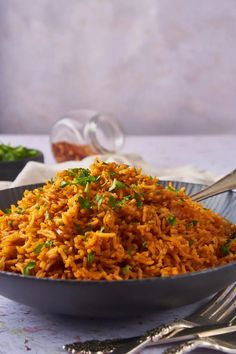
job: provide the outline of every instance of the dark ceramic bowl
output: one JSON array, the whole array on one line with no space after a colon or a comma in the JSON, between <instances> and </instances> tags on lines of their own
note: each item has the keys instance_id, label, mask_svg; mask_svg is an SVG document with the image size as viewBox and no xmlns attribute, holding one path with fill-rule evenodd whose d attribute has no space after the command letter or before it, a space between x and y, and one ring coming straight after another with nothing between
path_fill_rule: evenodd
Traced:
<instances>
[{"instance_id":1,"label":"dark ceramic bowl","mask_svg":"<svg viewBox=\"0 0 236 354\"><path fill-rule=\"evenodd\" d=\"M31 161L44 162L44 157L42 152L38 150L38 154L35 156L22 159L14 161L0 161L0 181L13 181L21 171L28 162Z\"/></svg>"},{"instance_id":2,"label":"dark ceramic bowl","mask_svg":"<svg viewBox=\"0 0 236 354\"><path fill-rule=\"evenodd\" d=\"M0 294L10 299L39 309L43 311L88 317L113 318L141 315L155 311L182 306L199 301L209 296L236 281L236 261L226 265L205 270L181 275L162 278L160 277L138 280L104 281L57 280L20 275L8 272L0 272ZM236 192L228 192L212 197L202 203L207 207L214 210L236 224ZM0 209L4 209L21 198L25 189L32 189L39 185L26 186L0 191ZM189 183L175 182L172 184L177 188L184 186L190 195L200 190L203 186Z\"/></svg>"}]
</instances>

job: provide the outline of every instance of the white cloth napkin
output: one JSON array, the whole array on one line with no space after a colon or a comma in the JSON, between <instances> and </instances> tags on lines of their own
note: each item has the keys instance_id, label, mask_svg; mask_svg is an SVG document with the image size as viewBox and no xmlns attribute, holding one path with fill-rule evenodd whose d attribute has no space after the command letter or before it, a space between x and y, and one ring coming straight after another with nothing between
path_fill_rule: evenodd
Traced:
<instances>
[{"instance_id":1,"label":"white cloth napkin","mask_svg":"<svg viewBox=\"0 0 236 354\"><path fill-rule=\"evenodd\" d=\"M37 162L29 162L20 173L13 182L0 182L0 189L11 188L24 185L45 182L56 174L57 171L77 167L82 167L87 168L93 163L96 157L97 157L104 161L109 162L114 161L118 163L124 163L142 168L143 173L158 177L159 179L166 180L172 180L196 183L205 184L209 184L215 181L216 177L209 172L198 168L192 165L182 166L175 168L157 168L144 161L139 155L130 154L128 155L114 155L90 156L85 158L81 161L71 161L63 163L53 164L49 165Z\"/></svg>"}]
</instances>

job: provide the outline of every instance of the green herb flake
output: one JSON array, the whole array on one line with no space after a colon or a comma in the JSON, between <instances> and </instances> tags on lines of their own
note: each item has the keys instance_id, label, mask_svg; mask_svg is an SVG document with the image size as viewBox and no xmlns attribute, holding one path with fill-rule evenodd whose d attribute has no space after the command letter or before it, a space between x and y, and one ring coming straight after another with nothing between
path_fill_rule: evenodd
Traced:
<instances>
[{"instance_id":1,"label":"green herb flake","mask_svg":"<svg viewBox=\"0 0 236 354\"><path fill-rule=\"evenodd\" d=\"M87 256L87 260L89 264L92 264L94 260L95 256L95 252L92 251L88 253Z\"/></svg>"},{"instance_id":2,"label":"green herb flake","mask_svg":"<svg viewBox=\"0 0 236 354\"><path fill-rule=\"evenodd\" d=\"M225 244L223 245L222 245L220 249L221 249L221 254L222 252L223 256L226 256L230 253L228 248L226 244Z\"/></svg>"},{"instance_id":3,"label":"green herb flake","mask_svg":"<svg viewBox=\"0 0 236 354\"><path fill-rule=\"evenodd\" d=\"M126 187L128 186L124 183L120 181L115 178L116 179L114 179L112 184L108 190L108 191L112 191L116 189L128 188Z\"/></svg>"},{"instance_id":4,"label":"green herb flake","mask_svg":"<svg viewBox=\"0 0 236 354\"><path fill-rule=\"evenodd\" d=\"M45 213L45 219L47 220L51 220L52 218L52 217L48 210L46 210Z\"/></svg>"},{"instance_id":5,"label":"green herb flake","mask_svg":"<svg viewBox=\"0 0 236 354\"><path fill-rule=\"evenodd\" d=\"M98 208L99 210L104 199L104 195L103 194L99 195L97 193L95 200L96 198L96 201L98 205Z\"/></svg>"},{"instance_id":6,"label":"green herb flake","mask_svg":"<svg viewBox=\"0 0 236 354\"><path fill-rule=\"evenodd\" d=\"M146 240L143 240L142 243L142 247L145 249L147 249L148 243Z\"/></svg>"},{"instance_id":7,"label":"green herb flake","mask_svg":"<svg viewBox=\"0 0 236 354\"><path fill-rule=\"evenodd\" d=\"M56 180L52 177L48 182L48 183L53 184L55 181Z\"/></svg>"},{"instance_id":8,"label":"green herb flake","mask_svg":"<svg viewBox=\"0 0 236 354\"><path fill-rule=\"evenodd\" d=\"M44 246L47 248L49 248L53 246L53 240L49 240L45 242Z\"/></svg>"},{"instance_id":9,"label":"green herb flake","mask_svg":"<svg viewBox=\"0 0 236 354\"><path fill-rule=\"evenodd\" d=\"M24 214L24 209L20 207L19 206L16 210L16 213L21 215Z\"/></svg>"},{"instance_id":10,"label":"green herb flake","mask_svg":"<svg viewBox=\"0 0 236 354\"><path fill-rule=\"evenodd\" d=\"M108 204L113 208L117 208L122 206L128 201L132 199L132 196L130 195L128 195L124 197L120 200L116 199L114 196L110 195L109 197Z\"/></svg>"},{"instance_id":11,"label":"green herb flake","mask_svg":"<svg viewBox=\"0 0 236 354\"><path fill-rule=\"evenodd\" d=\"M40 205L36 205L35 207L38 211L40 209Z\"/></svg>"},{"instance_id":12,"label":"green herb flake","mask_svg":"<svg viewBox=\"0 0 236 354\"><path fill-rule=\"evenodd\" d=\"M29 262L28 263L25 267L24 266L23 273L26 277L27 276L31 273L29 272L34 269L36 264L36 263L35 261L31 261Z\"/></svg>"},{"instance_id":13,"label":"green herb flake","mask_svg":"<svg viewBox=\"0 0 236 354\"><path fill-rule=\"evenodd\" d=\"M48 240L50 241L46 241L45 243L39 243L34 249L34 253L37 255L39 255L41 252L43 248L44 247L49 248L53 246L53 242L52 240Z\"/></svg>"},{"instance_id":14,"label":"green herb flake","mask_svg":"<svg viewBox=\"0 0 236 354\"><path fill-rule=\"evenodd\" d=\"M44 243L40 243L35 247L33 252L37 255L39 255L41 251L44 246Z\"/></svg>"},{"instance_id":15,"label":"green herb flake","mask_svg":"<svg viewBox=\"0 0 236 354\"><path fill-rule=\"evenodd\" d=\"M13 213L12 212L11 208L6 208L4 211L4 213L9 215L9 214Z\"/></svg>"},{"instance_id":16,"label":"green herb flake","mask_svg":"<svg viewBox=\"0 0 236 354\"><path fill-rule=\"evenodd\" d=\"M87 183L96 182L100 179L100 176L91 176L90 173L89 169L81 169L79 174L77 176L73 176L75 177L72 182L72 184L78 184L84 186L86 186Z\"/></svg>"},{"instance_id":17,"label":"green herb flake","mask_svg":"<svg viewBox=\"0 0 236 354\"><path fill-rule=\"evenodd\" d=\"M141 208L143 204L143 200L142 202L140 194L136 193L135 192L134 197L136 201L136 206L139 208Z\"/></svg>"},{"instance_id":18,"label":"green herb flake","mask_svg":"<svg viewBox=\"0 0 236 354\"><path fill-rule=\"evenodd\" d=\"M78 200L80 205L82 209L89 209L90 207L90 203L88 197L83 198L82 196L79 196Z\"/></svg>"},{"instance_id":19,"label":"green herb flake","mask_svg":"<svg viewBox=\"0 0 236 354\"><path fill-rule=\"evenodd\" d=\"M63 188L71 184L70 182L67 182L63 180L62 182L61 180L60 187L61 188Z\"/></svg>"},{"instance_id":20,"label":"green herb flake","mask_svg":"<svg viewBox=\"0 0 236 354\"><path fill-rule=\"evenodd\" d=\"M168 223L172 226L176 226L176 221L177 223L176 217L173 215L169 215L167 218Z\"/></svg>"},{"instance_id":21,"label":"green herb flake","mask_svg":"<svg viewBox=\"0 0 236 354\"><path fill-rule=\"evenodd\" d=\"M179 191L172 186L173 185L169 185L165 188L168 190L172 192L176 193Z\"/></svg>"},{"instance_id":22,"label":"green herb flake","mask_svg":"<svg viewBox=\"0 0 236 354\"><path fill-rule=\"evenodd\" d=\"M115 198L114 196L110 195L109 198L108 203L110 207L115 208L120 206L120 201Z\"/></svg>"},{"instance_id":23,"label":"green herb flake","mask_svg":"<svg viewBox=\"0 0 236 354\"><path fill-rule=\"evenodd\" d=\"M74 223L75 228L78 233L80 234L84 234L84 231L82 227L79 223Z\"/></svg>"},{"instance_id":24,"label":"green herb flake","mask_svg":"<svg viewBox=\"0 0 236 354\"><path fill-rule=\"evenodd\" d=\"M191 228L197 225L198 223L198 221L197 220L193 220L186 225L188 226L186 227Z\"/></svg>"},{"instance_id":25,"label":"green herb flake","mask_svg":"<svg viewBox=\"0 0 236 354\"><path fill-rule=\"evenodd\" d=\"M123 275L125 275L129 273L132 268L130 265L127 265L123 267L122 270Z\"/></svg>"},{"instance_id":26,"label":"green herb flake","mask_svg":"<svg viewBox=\"0 0 236 354\"><path fill-rule=\"evenodd\" d=\"M89 192L89 182L87 182L85 188L84 187L84 192L87 193Z\"/></svg>"},{"instance_id":27,"label":"green herb flake","mask_svg":"<svg viewBox=\"0 0 236 354\"><path fill-rule=\"evenodd\" d=\"M189 247L192 247L194 243L195 242L191 239L188 240L189 243Z\"/></svg>"},{"instance_id":28,"label":"green herb flake","mask_svg":"<svg viewBox=\"0 0 236 354\"><path fill-rule=\"evenodd\" d=\"M110 170L109 173L110 176L113 177L118 175L118 173L112 170Z\"/></svg>"},{"instance_id":29,"label":"green herb flake","mask_svg":"<svg viewBox=\"0 0 236 354\"><path fill-rule=\"evenodd\" d=\"M143 202L141 200L137 200L136 204L137 208L141 208L143 206Z\"/></svg>"}]
</instances>

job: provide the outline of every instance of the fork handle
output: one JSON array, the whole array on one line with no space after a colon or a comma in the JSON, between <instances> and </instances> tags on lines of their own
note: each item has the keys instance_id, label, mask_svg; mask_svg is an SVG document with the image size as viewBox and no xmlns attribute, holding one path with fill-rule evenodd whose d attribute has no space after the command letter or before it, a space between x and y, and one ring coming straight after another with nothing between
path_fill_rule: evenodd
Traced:
<instances>
[{"instance_id":1,"label":"fork handle","mask_svg":"<svg viewBox=\"0 0 236 354\"><path fill-rule=\"evenodd\" d=\"M157 328L146 332L144 336L146 340L149 336L151 343L155 343L164 338L170 338L172 337L180 331L186 328L190 328L193 327L193 323L183 320L177 320L168 325L162 325L158 327Z\"/></svg>"},{"instance_id":2,"label":"fork handle","mask_svg":"<svg viewBox=\"0 0 236 354\"><path fill-rule=\"evenodd\" d=\"M222 350L223 352L230 353L230 351L224 350L227 348L222 348L222 346L217 343L213 342L215 341L208 338L204 338L206 339L199 339L193 340L186 342L174 347L165 350L163 354L183 354L188 353L198 348L205 348L218 350Z\"/></svg>"}]
</instances>

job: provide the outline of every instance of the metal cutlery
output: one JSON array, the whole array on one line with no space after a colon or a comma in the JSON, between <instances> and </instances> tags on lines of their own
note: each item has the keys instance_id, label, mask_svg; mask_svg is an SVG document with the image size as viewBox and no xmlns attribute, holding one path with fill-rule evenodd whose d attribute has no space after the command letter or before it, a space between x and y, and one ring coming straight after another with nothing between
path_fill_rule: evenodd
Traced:
<instances>
[{"instance_id":1,"label":"metal cutlery","mask_svg":"<svg viewBox=\"0 0 236 354\"><path fill-rule=\"evenodd\" d=\"M186 342L176 347L168 349L163 353L165 354L183 354L188 353L195 349L200 348L205 348L217 350L226 353L236 354L236 333L227 333L229 334L224 334L214 337L202 338Z\"/></svg>"},{"instance_id":2,"label":"metal cutlery","mask_svg":"<svg viewBox=\"0 0 236 354\"><path fill-rule=\"evenodd\" d=\"M218 194L231 190L236 188L236 170L234 170L228 174L209 186L194 194L191 197L193 200L198 201L205 199Z\"/></svg>"},{"instance_id":3,"label":"metal cutlery","mask_svg":"<svg viewBox=\"0 0 236 354\"><path fill-rule=\"evenodd\" d=\"M63 349L69 353L86 354L97 354L95 353L106 354L110 353L115 354L132 354L139 353L144 348L151 345L155 345L163 343L162 339L165 339L165 343L167 343L169 338L173 337L186 328L189 328L201 325L212 324L217 324L228 323L230 326L236 318L236 309L235 305L236 297L236 285L234 284L221 291L216 295L205 305L189 316L182 320L176 321L168 325L164 325L153 329L147 332L142 336L124 339L101 341L90 341L73 343L64 345Z\"/></svg>"}]
</instances>

